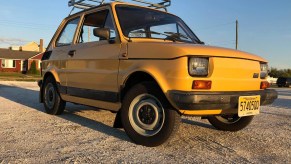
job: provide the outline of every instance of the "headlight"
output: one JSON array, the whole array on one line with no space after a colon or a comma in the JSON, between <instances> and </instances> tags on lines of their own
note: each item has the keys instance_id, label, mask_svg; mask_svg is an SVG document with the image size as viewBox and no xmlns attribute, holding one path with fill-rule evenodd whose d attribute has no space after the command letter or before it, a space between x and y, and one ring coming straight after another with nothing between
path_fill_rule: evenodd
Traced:
<instances>
[{"instance_id":1,"label":"headlight","mask_svg":"<svg viewBox=\"0 0 291 164\"><path fill-rule=\"evenodd\" d=\"M265 79L268 75L268 65L265 63L261 63L260 66L261 72L260 73L260 77L261 79Z\"/></svg>"},{"instance_id":2,"label":"headlight","mask_svg":"<svg viewBox=\"0 0 291 164\"><path fill-rule=\"evenodd\" d=\"M192 76L207 76L208 74L208 70L209 60L208 58L192 57L194 58L189 58L189 64L188 68L189 70L189 74Z\"/></svg>"}]
</instances>

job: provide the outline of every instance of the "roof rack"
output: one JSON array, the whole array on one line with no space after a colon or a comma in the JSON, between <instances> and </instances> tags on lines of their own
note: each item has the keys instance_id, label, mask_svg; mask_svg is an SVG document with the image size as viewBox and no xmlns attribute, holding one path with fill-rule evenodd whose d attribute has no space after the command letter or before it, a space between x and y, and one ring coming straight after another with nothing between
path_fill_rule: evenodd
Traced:
<instances>
[{"instance_id":1,"label":"roof rack","mask_svg":"<svg viewBox=\"0 0 291 164\"><path fill-rule=\"evenodd\" d=\"M73 8L70 13L70 15L75 8L82 9L87 9L98 6L104 4L105 0L69 0L68 5L69 7L73 7ZM162 1L158 3L154 3L143 0L130 0L132 1L143 4L146 4L148 8L149 7L157 9L165 9L163 10L167 11L167 6L168 8L171 4L171 0L159 0ZM120 2L125 2L122 0L111 0L109 1Z\"/></svg>"}]
</instances>

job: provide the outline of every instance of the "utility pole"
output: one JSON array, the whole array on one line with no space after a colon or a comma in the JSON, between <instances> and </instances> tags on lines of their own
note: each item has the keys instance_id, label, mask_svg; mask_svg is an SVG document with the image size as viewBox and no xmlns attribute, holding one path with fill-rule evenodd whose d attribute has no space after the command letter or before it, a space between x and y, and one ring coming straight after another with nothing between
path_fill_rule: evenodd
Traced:
<instances>
[{"instance_id":1,"label":"utility pole","mask_svg":"<svg viewBox=\"0 0 291 164\"><path fill-rule=\"evenodd\" d=\"M238 48L238 20L236 20L236 51Z\"/></svg>"}]
</instances>

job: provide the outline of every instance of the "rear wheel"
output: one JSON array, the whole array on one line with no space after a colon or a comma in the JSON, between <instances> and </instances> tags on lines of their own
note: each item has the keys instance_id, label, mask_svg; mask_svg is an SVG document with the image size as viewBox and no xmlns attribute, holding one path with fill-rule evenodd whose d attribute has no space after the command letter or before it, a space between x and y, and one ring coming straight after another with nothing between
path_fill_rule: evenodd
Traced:
<instances>
[{"instance_id":1,"label":"rear wheel","mask_svg":"<svg viewBox=\"0 0 291 164\"><path fill-rule=\"evenodd\" d=\"M133 87L127 92L123 101L121 112L122 123L125 130L129 137L136 143L142 145L151 147L160 145L167 141L170 137L178 128L180 121L180 115L170 106L165 97L161 92L158 87L158 86L151 82L143 82L145 83L138 84Z\"/></svg>"},{"instance_id":2,"label":"rear wheel","mask_svg":"<svg viewBox=\"0 0 291 164\"><path fill-rule=\"evenodd\" d=\"M48 114L57 115L58 115L62 114L65 108L66 102L62 100L57 90L56 82L52 76L49 76L45 81L44 83L43 94L44 105L45 109Z\"/></svg>"},{"instance_id":3,"label":"rear wheel","mask_svg":"<svg viewBox=\"0 0 291 164\"><path fill-rule=\"evenodd\" d=\"M208 120L216 129L226 131L238 131L244 128L250 124L254 116L239 117L237 114L234 114L230 115L226 115L216 116L212 116L208 117Z\"/></svg>"}]
</instances>

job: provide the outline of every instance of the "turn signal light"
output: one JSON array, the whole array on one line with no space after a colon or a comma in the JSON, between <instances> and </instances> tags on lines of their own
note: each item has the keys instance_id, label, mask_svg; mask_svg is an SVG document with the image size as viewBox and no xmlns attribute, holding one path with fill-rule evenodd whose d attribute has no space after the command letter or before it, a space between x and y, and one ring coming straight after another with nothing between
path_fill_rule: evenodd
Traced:
<instances>
[{"instance_id":1,"label":"turn signal light","mask_svg":"<svg viewBox=\"0 0 291 164\"><path fill-rule=\"evenodd\" d=\"M266 89L270 87L270 83L266 81L262 81L264 82L261 82L260 88L262 89Z\"/></svg>"},{"instance_id":2,"label":"turn signal light","mask_svg":"<svg viewBox=\"0 0 291 164\"><path fill-rule=\"evenodd\" d=\"M198 80L194 80L193 82L192 89L211 89L212 81Z\"/></svg>"}]
</instances>

